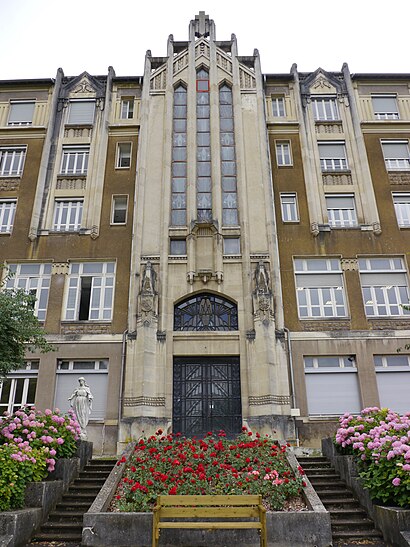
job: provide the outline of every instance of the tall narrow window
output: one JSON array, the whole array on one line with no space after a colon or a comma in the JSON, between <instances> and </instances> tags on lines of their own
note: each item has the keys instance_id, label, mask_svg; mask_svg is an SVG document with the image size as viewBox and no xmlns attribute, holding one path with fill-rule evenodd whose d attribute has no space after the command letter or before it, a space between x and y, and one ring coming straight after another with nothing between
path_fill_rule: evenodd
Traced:
<instances>
[{"instance_id":1,"label":"tall narrow window","mask_svg":"<svg viewBox=\"0 0 410 547\"><path fill-rule=\"evenodd\" d=\"M395 192L392 194L393 198L394 207L398 224L401 227L410 227L410 193Z\"/></svg>"},{"instance_id":2,"label":"tall narrow window","mask_svg":"<svg viewBox=\"0 0 410 547\"><path fill-rule=\"evenodd\" d=\"M285 109L285 102L284 97L272 97L272 112L274 117L284 117L286 116Z\"/></svg>"},{"instance_id":3,"label":"tall narrow window","mask_svg":"<svg viewBox=\"0 0 410 547\"><path fill-rule=\"evenodd\" d=\"M12 231L17 202L16 199L8 199L0 201L0 233L9 233Z\"/></svg>"},{"instance_id":4,"label":"tall narrow window","mask_svg":"<svg viewBox=\"0 0 410 547\"><path fill-rule=\"evenodd\" d=\"M171 210L171 225L177 226L186 225L186 198L187 176L187 91L185 87L181 85L174 90L173 125L172 167L172 187Z\"/></svg>"},{"instance_id":5,"label":"tall narrow window","mask_svg":"<svg viewBox=\"0 0 410 547\"><path fill-rule=\"evenodd\" d=\"M211 178L211 158L210 135L210 119L209 74L205 69L201 69L197 72L196 99L197 129L197 217L199 222L207 222L212 220L212 201Z\"/></svg>"},{"instance_id":6,"label":"tall narrow window","mask_svg":"<svg viewBox=\"0 0 410 547\"><path fill-rule=\"evenodd\" d=\"M118 143L117 154L117 161L116 168L130 168L131 164L131 143L127 142Z\"/></svg>"},{"instance_id":7,"label":"tall narrow window","mask_svg":"<svg viewBox=\"0 0 410 547\"><path fill-rule=\"evenodd\" d=\"M121 111L120 115L121 119L132 119L134 114L134 98L130 97L132 98L126 98L122 99L121 104Z\"/></svg>"},{"instance_id":8,"label":"tall narrow window","mask_svg":"<svg viewBox=\"0 0 410 547\"><path fill-rule=\"evenodd\" d=\"M233 120L233 107L232 90L228 85L223 85L219 91L220 130L221 156L222 202L222 213L223 217L222 222L224 226L238 225L237 188L236 167L235 146L235 142Z\"/></svg>"}]
</instances>

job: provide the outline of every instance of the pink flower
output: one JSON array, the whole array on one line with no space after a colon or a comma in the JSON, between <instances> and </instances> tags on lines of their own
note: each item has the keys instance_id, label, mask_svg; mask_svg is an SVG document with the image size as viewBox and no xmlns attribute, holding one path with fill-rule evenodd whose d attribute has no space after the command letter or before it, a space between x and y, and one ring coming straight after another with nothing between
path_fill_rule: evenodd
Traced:
<instances>
[{"instance_id":1,"label":"pink flower","mask_svg":"<svg viewBox=\"0 0 410 547\"><path fill-rule=\"evenodd\" d=\"M398 486L400 485L401 481L401 479L397 477L392 480L392 484L397 487Z\"/></svg>"},{"instance_id":2,"label":"pink flower","mask_svg":"<svg viewBox=\"0 0 410 547\"><path fill-rule=\"evenodd\" d=\"M61 445L64 444L64 438L63 440L60 436L58 439L57 437L57 444Z\"/></svg>"}]
</instances>

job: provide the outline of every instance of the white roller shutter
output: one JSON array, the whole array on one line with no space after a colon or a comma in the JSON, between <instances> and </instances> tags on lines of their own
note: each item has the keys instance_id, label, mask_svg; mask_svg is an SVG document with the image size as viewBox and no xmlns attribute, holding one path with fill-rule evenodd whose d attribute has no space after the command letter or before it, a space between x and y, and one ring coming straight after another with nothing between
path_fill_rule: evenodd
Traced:
<instances>
[{"instance_id":1,"label":"white roller shutter","mask_svg":"<svg viewBox=\"0 0 410 547\"><path fill-rule=\"evenodd\" d=\"M308 401L308 412L310 416L315 415L340 415L346 412L354 413L359 413L361 409L361 403L357 377L357 373L353 372L339 372L327 373L319 372L305 373L307 397Z\"/></svg>"}]
</instances>

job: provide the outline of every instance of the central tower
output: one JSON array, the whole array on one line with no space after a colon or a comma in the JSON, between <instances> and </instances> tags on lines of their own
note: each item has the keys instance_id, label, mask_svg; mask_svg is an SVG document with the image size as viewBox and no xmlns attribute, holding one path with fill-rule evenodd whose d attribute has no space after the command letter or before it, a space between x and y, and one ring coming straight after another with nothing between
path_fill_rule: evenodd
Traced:
<instances>
[{"instance_id":1,"label":"central tower","mask_svg":"<svg viewBox=\"0 0 410 547\"><path fill-rule=\"evenodd\" d=\"M152 57L147 51L143 85L137 170L128 336L122 396L121 441L155 431L158 427L190 435L223 429L232 435L239 433L243 422L260 431L286 438L293 437L286 352L282 336L283 322L272 186L269 166L262 80L258 50L248 57L238 56L235 34L227 41L216 41L215 24L203 11L190 22L188 42L174 41L172 34L168 40L167 58Z\"/></svg>"}]
</instances>

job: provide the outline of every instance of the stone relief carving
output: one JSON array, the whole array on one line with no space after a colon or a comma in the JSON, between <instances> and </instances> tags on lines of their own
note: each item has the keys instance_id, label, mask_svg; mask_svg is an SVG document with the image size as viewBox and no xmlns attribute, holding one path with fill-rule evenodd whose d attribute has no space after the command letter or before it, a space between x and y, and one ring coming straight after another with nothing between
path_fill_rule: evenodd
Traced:
<instances>
[{"instance_id":1,"label":"stone relief carving","mask_svg":"<svg viewBox=\"0 0 410 547\"><path fill-rule=\"evenodd\" d=\"M373 231L375 235L380 235L382 232L381 224L378 222L373 222L372 225Z\"/></svg>"},{"instance_id":2,"label":"stone relief carving","mask_svg":"<svg viewBox=\"0 0 410 547\"><path fill-rule=\"evenodd\" d=\"M272 303L272 295L270 287L270 280L268 271L263 261L259 261L258 265L256 266L254 274L255 288L253 295L254 305L254 312L255 318L258 318L262 320L263 324L267 325L273 316Z\"/></svg>"},{"instance_id":3,"label":"stone relief carving","mask_svg":"<svg viewBox=\"0 0 410 547\"><path fill-rule=\"evenodd\" d=\"M341 260L341 267L343 271L358 271L358 262L357 258L344 258L342 259Z\"/></svg>"},{"instance_id":4,"label":"stone relief carving","mask_svg":"<svg viewBox=\"0 0 410 547\"><path fill-rule=\"evenodd\" d=\"M150 261L148 261L145 266L142 279L141 290L139 298L139 303L141 318L145 326L151 325L153 319L157 317L158 312L157 307L158 301L156 289L156 274Z\"/></svg>"},{"instance_id":5,"label":"stone relief carving","mask_svg":"<svg viewBox=\"0 0 410 547\"><path fill-rule=\"evenodd\" d=\"M312 222L310 226L310 230L312 235L316 237L317 236L319 235L319 224L316 222Z\"/></svg>"},{"instance_id":6,"label":"stone relief carving","mask_svg":"<svg viewBox=\"0 0 410 547\"><path fill-rule=\"evenodd\" d=\"M73 90L72 93L78 94L79 93L95 93L95 91L91 85L87 78L83 78L77 85Z\"/></svg>"}]
</instances>

